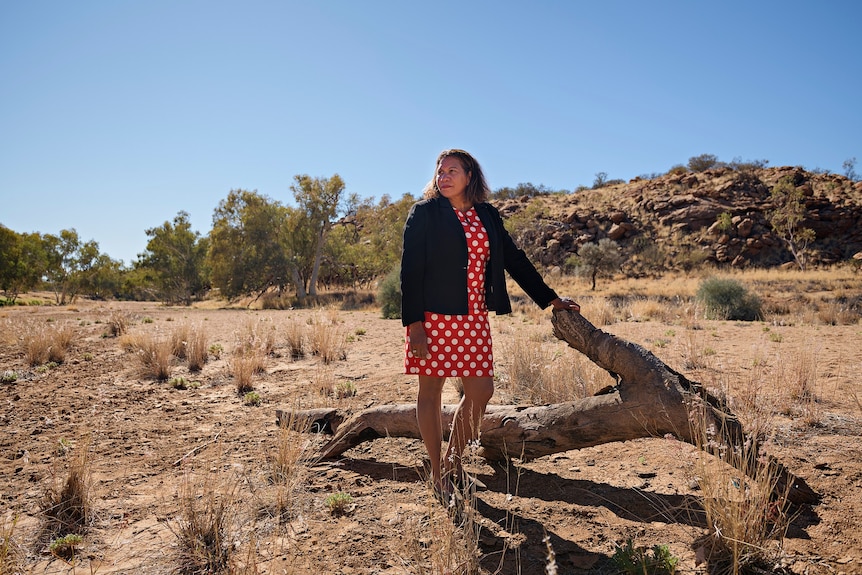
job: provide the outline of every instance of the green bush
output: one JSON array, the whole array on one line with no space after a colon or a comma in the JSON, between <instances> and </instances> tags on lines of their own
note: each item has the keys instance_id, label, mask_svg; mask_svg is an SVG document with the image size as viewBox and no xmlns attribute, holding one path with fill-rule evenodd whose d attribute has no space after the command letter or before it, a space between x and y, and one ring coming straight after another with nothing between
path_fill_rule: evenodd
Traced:
<instances>
[{"instance_id":1,"label":"green bush","mask_svg":"<svg viewBox=\"0 0 862 575\"><path fill-rule=\"evenodd\" d=\"M674 575L679 560L670 551L667 545L655 545L650 549L643 546L635 546L632 540L628 539L624 545L618 546L611 559L623 573L634 575Z\"/></svg>"},{"instance_id":2,"label":"green bush","mask_svg":"<svg viewBox=\"0 0 862 575\"><path fill-rule=\"evenodd\" d=\"M383 279L379 286L377 298L381 308L382 317L385 319L401 319L401 313L400 268L395 268Z\"/></svg>"},{"instance_id":3,"label":"green bush","mask_svg":"<svg viewBox=\"0 0 862 575\"><path fill-rule=\"evenodd\" d=\"M702 282L696 295L696 299L704 305L706 317L710 319L718 319L752 321L762 318L762 305L760 299L754 294L750 294L738 280L717 278L708 278Z\"/></svg>"},{"instance_id":4,"label":"green bush","mask_svg":"<svg viewBox=\"0 0 862 575\"><path fill-rule=\"evenodd\" d=\"M702 172L719 166L719 162L717 156L710 154L701 154L701 155L689 158L688 167L691 172Z\"/></svg>"}]
</instances>

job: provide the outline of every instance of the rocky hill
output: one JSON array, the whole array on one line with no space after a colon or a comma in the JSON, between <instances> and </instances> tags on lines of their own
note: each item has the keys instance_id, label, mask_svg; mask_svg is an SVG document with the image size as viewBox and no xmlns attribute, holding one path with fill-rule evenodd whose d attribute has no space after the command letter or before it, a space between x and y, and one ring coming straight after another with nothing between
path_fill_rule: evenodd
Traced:
<instances>
[{"instance_id":1,"label":"rocky hill","mask_svg":"<svg viewBox=\"0 0 862 575\"><path fill-rule=\"evenodd\" d=\"M813 230L816 239L805 249L807 264L817 266L862 259L862 184L839 175L813 173L797 167L741 169L722 168L700 172L677 172L650 179L637 178L625 183L563 195L539 195L495 202L509 222L513 235L535 261L546 266L560 266L584 244L610 238L618 243L626 260L625 271L636 274L667 269L685 269L707 262L734 267L796 265L786 244L769 224L768 215L775 207L770 192L785 177L802 193L805 209L804 218L799 227Z\"/></svg>"}]
</instances>

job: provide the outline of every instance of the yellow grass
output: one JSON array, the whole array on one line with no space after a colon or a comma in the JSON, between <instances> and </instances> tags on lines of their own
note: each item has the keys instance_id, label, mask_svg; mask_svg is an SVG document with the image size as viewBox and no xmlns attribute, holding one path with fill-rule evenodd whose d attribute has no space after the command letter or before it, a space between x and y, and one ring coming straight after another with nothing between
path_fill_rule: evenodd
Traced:
<instances>
[{"instance_id":1,"label":"yellow grass","mask_svg":"<svg viewBox=\"0 0 862 575\"><path fill-rule=\"evenodd\" d=\"M617 321L684 321L699 313L695 297L702 281L712 276L736 280L762 300L767 322L785 325L856 325L862 320L862 275L845 265L811 270L753 269L747 270L704 268L688 273L669 273L657 278L629 278L622 275L598 281L596 290L592 291L587 280L571 275L557 275L547 281L562 296L569 296L581 303L585 317L598 326L611 324ZM518 305L528 308L536 306L510 278L506 286Z\"/></svg>"}]
</instances>

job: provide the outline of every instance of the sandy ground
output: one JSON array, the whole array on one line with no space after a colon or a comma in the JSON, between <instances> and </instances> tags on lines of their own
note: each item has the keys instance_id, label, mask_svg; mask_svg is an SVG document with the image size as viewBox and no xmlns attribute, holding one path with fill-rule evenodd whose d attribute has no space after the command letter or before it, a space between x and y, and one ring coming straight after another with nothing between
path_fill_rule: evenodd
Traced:
<instances>
[{"instance_id":1,"label":"sandy ground","mask_svg":"<svg viewBox=\"0 0 862 575\"><path fill-rule=\"evenodd\" d=\"M392 438L363 443L337 460L310 464L294 505L297 511L281 524L269 512L277 495L266 474L279 438L275 409L330 406L353 408L415 401L416 382L401 373L402 330L398 321L380 319L378 311L252 310L170 308L151 303L80 302L66 307L0 308L0 372L14 370L18 380L2 384L0 419L0 507L7 531L13 516L19 516L12 533L28 573L171 573L179 567L177 529L184 486L200 493L231 491L237 496L228 527L239 564L254 564L257 573L443 573L430 552L442 538L464 536L447 527L422 478L424 449L418 440ZM480 569L491 574L544 574L550 543L559 573L612 573L614 547L631 537L638 545L666 544L680 560L678 573L702 573L691 544L708 530L697 510L699 491L692 481L695 456L690 447L662 437L611 444L499 467L476 460L470 469L487 485L474 502ZM859 429L862 326L776 326L704 321L695 329L658 322L621 323L602 328L644 346L691 379L709 384L746 381L755 367L777 369L803 355L816 365L816 401L808 413L776 413L770 451L823 497L819 504L798 509L784 542L783 565L791 573L862 573L862 446ZM121 311L133 318L129 333L168 334L183 322L200 328L226 351L194 375L179 361L172 372L200 385L183 391L141 375L133 356L121 348L119 338L106 336L110 315ZM72 456L89 443L94 521L74 562L62 561L36 542L40 522L39 501L52 482L62 477ZM244 326L263 322L277 332L275 352L253 383L263 402L258 407L244 405L229 372L230 351ZM325 365L314 355L292 360L283 345L285 324L325 317L336 322L346 339L346 359ZM29 325L49 322L74 328L74 343L64 363L47 370L28 366L16 339ZM496 349L501 350L529 321L518 315L492 319ZM353 500L345 514L332 516L324 501L335 492L348 492ZM693 344L708 353L708 365L694 370L684 367ZM357 395L339 399L324 393L341 382L352 382ZM535 329L551 340L550 311ZM445 402L456 402L458 393L447 384ZM498 351L498 372L504 368L506 355ZM578 353L557 342L561 354ZM425 557L424 571L414 558Z\"/></svg>"}]
</instances>

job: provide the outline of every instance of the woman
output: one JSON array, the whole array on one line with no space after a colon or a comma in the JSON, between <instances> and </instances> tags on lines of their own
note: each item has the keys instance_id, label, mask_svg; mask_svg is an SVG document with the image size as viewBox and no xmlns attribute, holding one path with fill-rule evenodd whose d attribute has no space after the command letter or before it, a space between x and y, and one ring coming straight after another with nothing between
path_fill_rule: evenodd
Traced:
<instances>
[{"instance_id":1,"label":"woman","mask_svg":"<svg viewBox=\"0 0 862 575\"><path fill-rule=\"evenodd\" d=\"M479 164L466 150L444 150L437 159L435 176L425 187L424 198L412 207L405 225L401 267L402 321L407 330L405 350L405 372L418 375L417 417L420 433L430 458L433 487L438 498L448 503L457 483L464 479L461 467L461 455L467 443L478 439L480 425L486 406L493 394L493 357L488 310L504 315L511 312L504 273L504 269L539 306L580 311L578 304L566 298L560 298L543 280L523 251L516 246L505 228L499 212L487 202L490 192ZM455 412L446 457L441 458L443 432L441 397L446 377L461 377L463 384L463 396Z\"/></svg>"}]
</instances>

